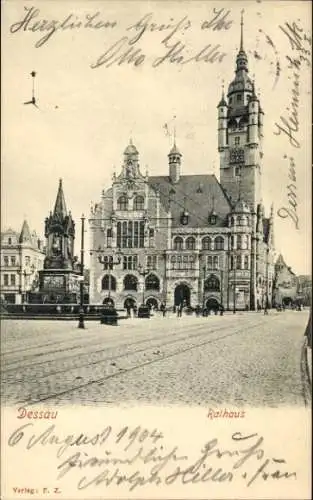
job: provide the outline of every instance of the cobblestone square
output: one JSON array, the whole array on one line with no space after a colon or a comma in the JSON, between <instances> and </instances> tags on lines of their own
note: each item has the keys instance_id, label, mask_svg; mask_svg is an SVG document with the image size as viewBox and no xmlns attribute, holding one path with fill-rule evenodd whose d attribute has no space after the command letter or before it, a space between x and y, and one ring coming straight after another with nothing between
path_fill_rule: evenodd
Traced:
<instances>
[{"instance_id":1,"label":"cobblestone square","mask_svg":"<svg viewBox=\"0 0 313 500\"><path fill-rule=\"evenodd\" d=\"M272 310L268 316L258 313L228 313L223 316L196 317L190 316L177 317L173 315L166 317L156 316L150 319L130 319L120 321L118 326L106 326L94 321L86 322L85 330L77 329L77 321L41 321L7 320L2 322L1 384L3 404L24 407L40 403L46 405L118 405L159 404L202 405L208 407L226 405L236 407L252 406L259 407L276 407L284 405L308 405L308 384L303 350L305 329L308 319L308 311L288 311L281 313Z\"/></svg>"}]
</instances>

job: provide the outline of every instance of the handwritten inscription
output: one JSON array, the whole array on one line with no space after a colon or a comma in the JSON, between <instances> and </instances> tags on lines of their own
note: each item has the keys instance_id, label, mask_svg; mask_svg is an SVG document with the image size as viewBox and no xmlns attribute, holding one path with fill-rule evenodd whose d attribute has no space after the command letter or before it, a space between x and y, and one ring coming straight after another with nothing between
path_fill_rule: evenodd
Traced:
<instances>
[{"instance_id":1,"label":"handwritten inscription","mask_svg":"<svg viewBox=\"0 0 313 500\"><path fill-rule=\"evenodd\" d=\"M63 477L74 475L78 490L85 490L91 487L118 485L126 486L131 491L149 484L168 486L179 482L183 484L193 484L209 482L221 483L225 482L229 483L238 478L242 479L248 488L257 481L296 479L296 472L288 471L285 459L266 456L264 445L264 438L256 433L245 435L237 431L230 436L229 446L223 448L216 437L205 441L196 458L191 459L180 451L178 446L172 445L167 449L163 434L157 429L145 429L138 426L133 429L127 426L117 432L109 425L91 437L85 434L60 436L55 424L36 432L37 423L27 423L15 430L8 439L9 447L22 446L28 451L35 447L47 446L56 448L56 458L60 461L57 466L57 480L62 482ZM102 453L98 456L90 453L91 447L97 447Z\"/></svg>"},{"instance_id":2,"label":"handwritten inscription","mask_svg":"<svg viewBox=\"0 0 313 500\"><path fill-rule=\"evenodd\" d=\"M297 195L296 190L297 192L296 179L296 170L294 158L290 157L289 159L288 178L291 182L287 185L287 189L288 207L282 207L277 211L278 216L284 219L289 218L292 220L296 228L299 229L299 221L297 213ZM287 157L285 154L284 158L287 159Z\"/></svg>"},{"instance_id":3,"label":"handwritten inscription","mask_svg":"<svg viewBox=\"0 0 313 500\"><path fill-rule=\"evenodd\" d=\"M275 135L284 135L288 137L290 145L296 148L300 148L300 141L297 135L299 131L299 109L300 83L302 64L310 65L310 57L311 53L308 47L311 45L311 39L296 22L291 23L286 23L282 26L279 27L289 40L292 51L296 51L296 57L294 53L286 55L286 59L288 63L288 67L292 73L292 83L290 105L286 108L287 114L280 116L279 122L275 122Z\"/></svg>"},{"instance_id":4,"label":"handwritten inscription","mask_svg":"<svg viewBox=\"0 0 313 500\"><path fill-rule=\"evenodd\" d=\"M146 14L137 21L126 27L125 33L117 40L112 43L90 66L93 70L100 67L108 68L114 65L120 66L126 64L135 67L141 66L149 62L154 69L165 63L180 65L185 65L191 63L221 63L226 55L219 44L207 43L199 49L194 49L184 39L184 34L193 27L192 21L186 15L177 20L171 18L166 22L158 22L155 18L155 14L151 12ZM24 16L10 26L10 33L15 34L22 32L44 33L35 44L35 48L40 48L49 42L54 35L58 32L70 30L90 29L94 30L105 29L111 31L118 26L117 20L105 20L99 12L89 13L79 17L71 12L64 20L42 18L40 9L33 7L24 7ZM223 8L213 8L211 17L202 21L195 27L201 30L204 38L209 31L216 32L230 29L234 22L230 17L230 11ZM150 58L140 43L149 33L161 34L161 40L156 41L155 48L159 43L162 52L156 57Z\"/></svg>"},{"instance_id":5,"label":"handwritten inscription","mask_svg":"<svg viewBox=\"0 0 313 500\"><path fill-rule=\"evenodd\" d=\"M14 34L23 31L45 33L35 44L35 48L40 48L49 41L54 34L59 31L83 29L100 29L113 28L117 25L117 21L106 21L101 18L100 12L85 15L84 19L80 19L77 15L70 13L64 20L46 19L40 17L40 9L33 7L24 7L25 13L22 19L12 24L10 28L10 33Z\"/></svg>"},{"instance_id":6,"label":"handwritten inscription","mask_svg":"<svg viewBox=\"0 0 313 500\"><path fill-rule=\"evenodd\" d=\"M155 69L165 62L178 65L184 65L194 62L203 62L208 63L221 62L227 54L221 50L220 44L208 44L200 50L190 54L190 48L183 41L184 34L191 28L192 24L188 16L182 17L178 22L174 23L172 17L169 24L159 24L155 22L153 13L148 13L137 22L129 26L126 30L130 36L124 36L116 42L98 58L96 62L90 65L94 69L103 66L107 68L116 65L120 66L124 63L140 66L146 61L147 57L142 48L138 46L138 42L141 41L145 33L152 32L162 32L167 34L161 41L161 46L166 52L153 60L151 64ZM204 30L210 29L215 30L226 30L231 27L232 21L228 18L230 12L222 8L220 9L213 9L213 16L211 20L203 22L201 27Z\"/></svg>"}]
</instances>

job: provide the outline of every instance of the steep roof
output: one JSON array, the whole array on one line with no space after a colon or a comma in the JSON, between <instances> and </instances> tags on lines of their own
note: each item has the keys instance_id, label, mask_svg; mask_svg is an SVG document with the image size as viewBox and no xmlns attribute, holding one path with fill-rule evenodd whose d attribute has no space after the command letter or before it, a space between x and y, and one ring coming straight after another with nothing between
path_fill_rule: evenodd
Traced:
<instances>
[{"instance_id":1,"label":"steep roof","mask_svg":"<svg viewBox=\"0 0 313 500\"><path fill-rule=\"evenodd\" d=\"M67 215L67 212L65 200L62 183L62 179L59 180L59 185L55 204L54 209L54 215L60 215L64 217Z\"/></svg>"},{"instance_id":2,"label":"steep roof","mask_svg":"<svg viewBox=\"0 0 313 500\"><path fill-rule=\"evenodd\" d=\"M160 200L166 211L168 211L170 206L169 198L171 197L171 209L174 227L181 226L181 216L185 209L189 214L189 227L209 227L208 220L208 215L214 210L217 215L217 221L216 226L225 226L227 223L227 216L231 210L231 205L229 199L214 175L185 175L181 176L178 183L173 184L168 176L153 176L149 177L149 185L160 193Z\"/></svg>"},{"instance_id":3,"label":"steep roof","mask_svg":"<svg viewBox=\"0 0 313 500\"><path fill-rule=\"evenodd\" d=\"M24 220L19 238L19 243L27 242L31 242L32 240L29 226L27 221L25 220Z\"/></svg>"}]
</instances>

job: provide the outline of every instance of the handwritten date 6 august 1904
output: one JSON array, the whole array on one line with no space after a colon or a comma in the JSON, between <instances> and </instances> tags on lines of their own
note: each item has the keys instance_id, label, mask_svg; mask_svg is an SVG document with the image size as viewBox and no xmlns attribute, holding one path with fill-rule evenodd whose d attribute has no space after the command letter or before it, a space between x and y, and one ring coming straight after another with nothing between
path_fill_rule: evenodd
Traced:
<instances>
[{"instance_id":1,"label":"handwritten date 6 august 1904","mask_svg":"<svg viewBox=\"0 0 313 500\"><path fill-rule=\"evenodd\" d=\"M108 487L112 485L122 485L132 491L136 488L151 484L167 486L177 483L184 484L193 484L210 482L219 483L230 483L234 480L241 480L247 488L258 481L285 480L296 479L296 472L287 470L286 459L269 457L264 450L264 438L257 433L245 435L237 431L230 436L229 445L223 446L217 438L206 438L199 453L191 459L188 455L180 453L179 446L167 445L163 433L156 429L151 430L138 427L132 429L127 426L120 430L115 431L111 426L107 426L98 433L91 435L83 433L77 434L59 435L56 424L43 428L37 422L24 424L13 431L8 440L9 447L21 447L29 451L40 448L51 448L55 449L57 464L56 479L62 482L63 476L72 477L79 491L92 487ZM97 456L91 453L95 447L100 452ZM223 436L223 441L227 441L227 437Z\"/></svg>"}]
</instances>

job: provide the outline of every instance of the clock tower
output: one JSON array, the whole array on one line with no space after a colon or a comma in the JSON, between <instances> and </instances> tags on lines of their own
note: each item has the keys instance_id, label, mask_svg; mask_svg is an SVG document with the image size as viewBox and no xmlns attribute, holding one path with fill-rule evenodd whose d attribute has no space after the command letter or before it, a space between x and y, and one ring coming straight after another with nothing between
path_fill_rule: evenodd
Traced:
<instances>
[{"instance_id":1,"label":"clock tower","mask_svg":"<svg viewBox=\"0 0 313 500\"><path fill-rule=\"evenodd\" d=\"M263 127L263 113L260 102L255 93L254 83L248 75L248 59L243 47L243 19L241 16L241 25L240 48L236 60L235 78L229 85L226 99L223 88L222 98L218 105L218 150L220 154L220 182L234 205L240 196L247 202L252 213L256 213L257 207L261 200L261 162L263 155L262 149Z\"/></svg>"}]
</instances>

